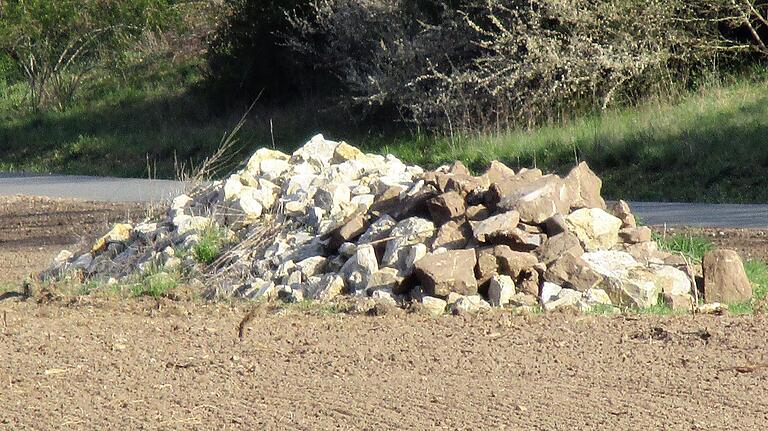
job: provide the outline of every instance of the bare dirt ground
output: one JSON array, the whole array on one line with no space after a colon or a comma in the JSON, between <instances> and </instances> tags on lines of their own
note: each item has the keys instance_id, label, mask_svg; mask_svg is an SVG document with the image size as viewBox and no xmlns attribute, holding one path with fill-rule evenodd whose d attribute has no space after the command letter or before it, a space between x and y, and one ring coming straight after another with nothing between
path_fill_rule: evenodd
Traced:
<instances>
[{"instance_id":1,"label":"bare dirt ground","mask_svg":"<svg viewBox=\"0 0 768 431\"><path fill-rule=\"evenodd\" d=\"M412 313L371 317L292 309L279 311L260 307L239 338L238 326L250 305L140 299L124 300L97 296L42 303L12 299L0 301L0 429L436 429L763 429L768 420L768 360L764 341L768 323L767 316L620 316L616 317L553 315L512 316L508 313L434 318ZM25 273L44 268L56 251L93 230L103 230L104 222L130 208L94 206L88 204L19 199L3 204L0 216L0 262L5 283L16 283Z\"/></svg>"},{"instance_id":2,"label":"bare dirt ground","mask_svg":"<svg viewBox=\"0 0 768 431\"><path fill-rule=\"evenodd\" d=\"M14 196L16 197L0 197L0 284L18 283L31 273L38 272L47 266L58 251L88 240L105 231L108 225L116 221L139 217L145 213L145 206L141 204L98 203L44 198Z\"/></svg>"}]
</instances>

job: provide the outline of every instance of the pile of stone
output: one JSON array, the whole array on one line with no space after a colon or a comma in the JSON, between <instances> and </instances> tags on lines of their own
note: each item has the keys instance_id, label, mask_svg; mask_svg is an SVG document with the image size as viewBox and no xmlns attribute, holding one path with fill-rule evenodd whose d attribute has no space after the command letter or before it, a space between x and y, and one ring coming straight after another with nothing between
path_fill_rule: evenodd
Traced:
<instances>
[{"instance_id":1,"label":"pile of stone","mask_svg":"<svg viewBox=\"0 0 768 431\"><path fill-rule=\"evenodd\" d=\"M368 298L372 301L404 306L417 303L434 314L500 307L589 310L596 308L652 307L663 301L675 308L691 309L695 302L697 269L679 255L659 250L648 227L638 227L628 205L621 201L608 209L601 195L601 180L582 162L564 177L543 174L539 169L514 170L495 160L482 175L474 176L459 162L430 171L405 164L393 156L369 155L343 142L328 141L319 134L291 155L269 149L258 149L243 169L224 180L175 198L166 217L134 224L118 224L84 253L62 252L43 277L59 277L76 272L82 277L119 283L150 271L176 271L203 282L210 297L232 296L296 302L306 300L332 301L341 295ZM751 297L750 282L724 274L720 267L734 266L737 273L744 270L729 252L718 251L719 255L705 259L706 297L727 303ZM214 264L201 264L190 252L210 228L223 232L229 246Z\"/></svg>"}]
</instances>

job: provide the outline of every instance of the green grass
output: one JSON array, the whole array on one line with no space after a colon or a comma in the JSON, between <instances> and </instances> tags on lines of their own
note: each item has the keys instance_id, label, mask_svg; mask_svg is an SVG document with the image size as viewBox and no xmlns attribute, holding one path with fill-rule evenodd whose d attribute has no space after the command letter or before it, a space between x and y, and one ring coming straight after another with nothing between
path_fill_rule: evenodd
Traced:
<instances>
[{"instance_id":1,"label":"green grass","mask_svg":"<svg viewBox=\"0 0 768 431\"><path fill-rule=\"evenodd\" d=\"M431 167L458 159L479 172L494 158L515 168L536 166L546 171L565 173L578 161L586 161L603 178L606 197L645 200L728 202L768 202L768 176L754 174L768 169L768 97L766 73L758 71L751 76L710 85L680 97L644 101L632 106L574 118L530 130L517 130L480 134L447 136L411 133L405 124L353 125L341 109L317 110L318 101L306 100L297 105L269 106L257 102L238 138L239 152L223 170L232 169L252 151L268 145L290 152L316 133L343 140L372 152L392 153L409 162ZM146 62L127 66L119 76L101 76L84 91L77 104L65 112L30 113L23 109L24 83L0 84L0 171L23 171L167 178L176 176L175 161L197 163L214 152L225 132L232 129L246 110L245 106L226 111L213 104L200 86L203 79L198 59L172 65L169 61Z\"/></svg>"},{"instance_id":2,"label":"green grass","mask_svg":"<svg viewBox=\"0 0 768 431\"><path fill-rule=\"evenodd\" d=\"M660 249L672 252L679 252L696 262L701 262L705 254L714 248L714 244L709 239L705 237L682 234L665 235L654 233L653 237Z\"/></svg>"},{"instance_id":3,"label":"green grass","mask_svg":"<svg viewBox=\"0 0 768 431\"><path fill-rule=\"evenodd\" d=\"M221 254L225 241L225 233L223 229L215 226L211 226L203 232L198 243L195 244L192 248L192 254L197 262L208 265L214 262Z\"/></svg>"},{"instance_id":4,"label":"green grass","mask_svg":"<svg viewBox=\"0 0 768 431\"><path fill-rule=\"evenodd\" d=\"M136 297L143 296L160 297L179 286L180 282L180 276L176 273L154 270L146 273L139 282L130 285L129 290L131 295Z\"/></svg>"}]
</instances>

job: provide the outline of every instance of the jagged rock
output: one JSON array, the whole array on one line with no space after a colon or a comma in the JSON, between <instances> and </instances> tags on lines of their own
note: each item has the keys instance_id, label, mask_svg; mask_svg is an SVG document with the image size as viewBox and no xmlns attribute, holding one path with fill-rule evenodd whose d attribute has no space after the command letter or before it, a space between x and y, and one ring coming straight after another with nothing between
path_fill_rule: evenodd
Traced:
<instances>
[{"instance_id":1,"label":"jagged rock","mask_svg":"<svg viewBox=\"0 0 768 431\"><path fill-rule=\"evenodd\" d=\"M516 278L520 277L521 273L526 272L535 272L534 268L538 262L537 258L530 253L519 252L511 250L508 246L502 245L494 248L494 254L499 265L501 272Z\"/></svg>"},{"instance_id":2,"label":"jagged rock","mask_svg":"<svg viewBox=\"0 0 768 431\"><path fill-rule=\"evenodd\" d=\"M608 250L618 243L618 233L622 223L619 219L598 208L583 208L575 211L566 217L566 222L570 231L574 233L582 243L587 251Z\"/></svg>"},{"instance_id":3,"label":"jagged rock","mask_svg":"<svg viewBox=\"0 0 768 431\"><path fill-rule=\"evenodd\" d=\"M568 189L563 180L553 174L539 178L531 182L523 181L517 181L515 186L510 187L509 191L501 196L498 207L506 211L517 210L523 223L541 224L554 215L558 213L564 214L568 212L571 204Z\"/></svg>"},{"instance_id":4,"label":"jagged rock","mask_svg":"<svg viewBox=\"0 0 768 431\"><path fill-rule=\"evenodd\" d=\"M741 259L737 252L732 250L718 249L706 253L703 260L704 290L704 299L708 302L719 302L729 304L748 301L752 296L752 286L747 276Z\"/></svg>"},{"instance_id":5,"label":"jagged rock","mask_svg":"<svg viewBox=\"0 0 768 431\"><path fill-rule=\"evenodd\" d=\"M332 141L327 141L321 133L311 138L309 142L294 152L291 158L291 163L298 163L304 161L320 167L325 167L329 165L334 156L335 151L339 143Z\"/></svg>"},{"instance_id":6,"label":"jagged rock","mask_svg":"<svg viewBox=\"0 0 768 431\"><path fill-rule=\"evenodd\" d=\"M629 205L623 200L620 200L614 204L611 211L614 216L618 218L622 221L622 228L633 228L637 227L635 216L631 212Z\"/></svg>"},{"instance_id":7,"label":"jagged rock","mask_svg":"<svg viewBox=\"0 0 768 431\"><path fill-rule=\"evenodd\" d=\"M552 261L544 274L544 280L553 283L558 284L566 288L574 289L580 292L584 292L597 286L603 281L603 277L591 268L587 262L582 259L571 254L565 254L559 258Z\"/></svg>"},{"instance_id":8,"label":"jagged rock","mask_svg":"<svg viewBox=\"0 0 768 431\"><path fill-rule=\"evenodd\" d=\"M576 308L582 299L582 293L575 290L562 288L555 299L548 302L543 302L543 308L547 311L551 311L568 308Z\"/></svg>"},{"instance_id":9,"label":"jagged rock","mask_svg":"<svg viewBox=\"0 0 768 431\"><path fill-rule=\"evenodd\" d=\"M201 233L213 225L212 220L206 217L200 216L179 215L173 219L173 223L179 236L184 236L193 233Z\"/></svg>"},{"instance_id":10,"label":"jagged rock","mask_svg":"<svg viewBox=\"0 0 768 431\"><path fill-rule=\"evenodd\" d=\"M541 293L540 295L542 305L555 300L556 300L563 289L562 286L553 283L547 282L543 282L541 289Z\"/></svg>"},{"instance_id":11,"label":"jagged rock","mask_svg":"<svg viewBox=\"0 0 768 431\"><path fill-rule=\"evenodd\" d=\"M570 172L564 179L565 184L570 190L573 197L570 206L573 208L596 208L605 209L605 202L601 196L602 181L588 166L586 162L582 162L570 171Z\"/></svg>"},{"instance_id":12,"label":"jagged rock","mask_svg":"<svg viewBox=\"0 0 768 431\"><path fill-rule=\"evenodd\" d=\"M97 254L103 251L110 243L121 242L126 242L130 240L133 227L131 224L124 223L120 223L114 225L110 231L95 242L91 250L92 254Z\"/></svg>"},{"instance_id":13,"label":"jagged rock","mask_svg":"<svg viewBox=\"0 0 768 431\"><path fill-rule=\"evenodd\" d=\"M363 213L358 212L354 214L349 218L340 226L327 234L329 241L328 245L329 249L334 250L338 249L342 244L347 243L362 235L368 230L369 226L367 218Z\"/></svg>"},{"instance_id":14,"label":"jagged rock","mask_svg":"<svg viewBox=\"0 0 768 431\"><path fill-rule=\"evenodd\" d=\"M451 312L455 314L464 313L476 313L480 311L489 309L491 308L490 304L483 299L478 295L467 295L459 298L452 304L450 306Z\"/></svg>"},{"instance_id":15,"label":"jagged rock","mask_svg":"<svg viewBox=\"0 0 768 431\"><path fill-rule=\"evenodd\" d=\"M353 256L345 263L340 272L343 275L348 279L350 290L354 291L363 289L367 287L371 275L379 271L379 267L374 248L370 245L360 245L356 250Z\"/></svg>"},{"instance_id":16,"label":"jagged rock","mask_svg":"<svg viewBox=\"0 0 768 431\"><path fill-rule=\"evenodd\" d=\"M648 308L657 305L659 297L662 291L663 280L649 269L640 264L630 254L620 251L598 251L584 254L582 258L597 272L604 277L599 287L605 290L611 298L613 304L624 307Z\"/></svg>"},{"instance_id":17,"label":"jagged rock","mask_svg":"<svg viewBox=\"0 0 768 431\"><path fill-rule=\"evenodd\" d=\"M503 306L509 303L511 299L515 294L515 285L513 279L506 275L496 275L491 278L488 290L488 294L489 302L494 306Z\"/></svg>"},{"instance_id":18,"label":"jagged rock","mask_svg":"<svg viewBox=\"0 0 768 431\"><path fill-rule=\"evenodd\" d=\"M309 298L322 301L329 301L340 295L345 290L345 283L343 278L334 274L326 274L320 278L320 280L314 283L310 284L309 291Z\"/></svg>"},{"instance_id":19,"label":"jagged rock","mask_svg":"<svg viewBox=\"0 0 768 431\"><path fill-rule=\"evenodd\" d=\"M431 296L446 296L451 292L467 295L474 295L477 291L477 282L471 269L475 267L476 259L474 250L456 250L438 254L431 254L416 262L414 272L426 293Z\"/></svg>"},{"instance_id":20,"label":"jagged rock","mask_svg":"<svg viewBox=\"0 0 768 431\"><path fill-rule=\"evenodd\" d=\"M416 217L412 217L399 222L392 230L390 235L394 238L387 241L386 249L382 261L382 266L392 267L404 271L408 269L405 261L410 251L410 247L416 244L422 243L432 238L435 233L434 224L430 221Z\"/></svg>"},{"instance_id":21,"label":"jagged rock","mask_svg":"<svg viewBox=\"0 0 768 431\"><path fill-rule=\"evenodd\" d=\"M486 206L481 204L468 207L465 214L468 220L475 221L481 221L486 219L491 216L490 212Z\"/></svg>"},{"instance_id":22,"label":"jagged rock","mask_svg":"<svg viewBox=\"0 0 768 431\"><path fill-rule=\"evenodd\" d=\"M424 309L428 312L434 316L439 316L445 313L447 305L446 301L439 298L434 297L430 296L425 296L421 298L421 304Z\"/></svg>"},{"instance_id":23,"label":"jagged rock","mask_svg":"<svg viewBox=\"0 0 768 431\"><path fill-rule=\"evenodd\" d=\"M651 241L652 237L652 232L650 228L643 226L644 227L630 228L622 228L619 232L619 237L621 241L625 243L634 244Z\"/></svg>"},{"instance_id":24,"label":"jagged rock","mask_svg":"<svg viewBox=\"0 0 768 431\"><path fill-rule=\"evenodd\" d=\"M585 253L578 238L573 234L568 232L564 232L546 239L539 248L535 252L541 262L547 264L563 256L568 255L579 257Z\"/></svg>"},{"instance_id":25,"label":"jagged rock","mask_svg":"<svg viewBox=\"0 0 768 431\"><path fill-rule=\"evenodd\" d=\"M491 242L493 239L511 236L516 230L521 217L517 211L512 210L486 219L480 222L475 223L472 227L475 238L480 242Z\"/></svg>"},{"instance_id":26,"label":"jagged rock","mask_svg":"<svg viewBox=\"0 0 768 431\"><path fill-rule=\"evenodd\" d=\"M433 248L438 248L443 247L447 249L460 249L465 247L472 235L472 230L470 224L460 221L453 220L441 225L433 242Z\"/></svg>"},{"instance_id":27,"label":"jagged rock","mask_svg":"<svg viewBox=\"0 0 768 431\"><path fill-rule=\"evenodd\" d=\"M508 167L502 163L495 160L490 163L490 165L486 171L483 175L488 184L499 183L509 179L515 176L514 170Z\"/></svg>"},{"instance_id":28,"label":"jagged rock","mask_svg":"<svg viewBox=\"0 0 768 431\"><path fill-rule=\"evenodd\" d=\"M427 201L427 207L434 223L441 225L451 220L452 220L465 215L466 210L464 198L458 192L448 192L440 195Z\"/></svg>"},{"instance_id":29,"label":"jagged rock","mask_svg":"<svg viewBox=\"0 0 768 431\"><path fill-rule=\"evenodd\" d=\"M367 161L368 157L361 151L357 148L348 144L345 142L340 142L335 148L331 159L331 163L339 164L348 161Z\"/></svg>"}]
</instances>

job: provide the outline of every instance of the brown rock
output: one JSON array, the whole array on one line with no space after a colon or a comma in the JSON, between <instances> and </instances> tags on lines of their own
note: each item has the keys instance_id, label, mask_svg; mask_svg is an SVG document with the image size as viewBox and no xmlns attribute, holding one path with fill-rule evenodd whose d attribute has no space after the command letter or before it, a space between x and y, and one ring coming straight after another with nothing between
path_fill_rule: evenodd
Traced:
<instances>
[{"instance_id":1,"label":"brown rock","mask_svg":"<svg viewBox=\"0 0 768 431\"><path fill-rule=\"evenodd\" d=\"M483 176L488 182L490 184L502 182L511 178L515 176L514 170L508 167L502 163L495 160L491 162L489 167L483 175Z\"/></svg>"},{"instance_id":2,"label":"brown rock","mask_svg":"<svg viewBox=\"0 0 768 431\"><path fill-rule=\"evenodd\" d=\"M545 222L545 226L546 232L549 237L552 237L557 235L568 231L568 229L564 215L558 213L549 218Z\"/></svg>"},{"instance_id":3,"label":"brown rock","mask_svg":"<svg viewBox=\"0 0 768 431\"><path fill-rule=\"evenodd\" d=\"M674 295L676 294L662 293L662 302L671 308L676 311L689 311L692 309L694 302L693 298L690 294Z\"/></svg>"},{"instance_id":4,"label":"brown rock","mask_svg":"<svg viewBox=\"0 0 768 431\"><path fill-rule=\"evenodd\" d=\"M477 263L475 268L476 276L479 286L483 286L490 281L491 278L499 273L499 266L495 252L495 247L476 248Z\"/></svg>"},{"instance_id":5,"label":"brown rock","mask_svg":"<svg viewBox=\"0 0 768 431\"><path fill-rule=\"evenodd\" d=\"M516 286L518 286L518 291L526 294L535 296L539 297L540 284L539 273L533 269L532 271L523 271L518 278L516 282Z\"/></svg>"},{"instance_id":6,"label":"brown rock","mask_svg":"<svg viewBox=\"0 0 768 431\"><path fill-rule=\"evenodd\" d=\"M750 300L752 296L752 287L744 269L742 261L737 252L732 250L718 249L706 253L703 260L704 284L704 292L705 300L710 303L717 302L729 304L742 302Z\"/></svg>"},{"instance_id":7,"label":"brown rock","mask_svg":"<svg viewBox=\"0 0 768 431\"><path fill-rule=\"evenodd\" d=\"M637 227L636 220L634 216L631 212L629 205L623 200L619 200L619 201L615 203L611 209L612 214L616 217L622 220L622 228L633 228Z\"/></svg>"},{"instance_id":8,"label":"brown rock","mask_svg":"<svg viewBox=\"0 0 768 431\"><path fill-rule=\"evenodd\" d=\"M603 277L589 266L584 260L571 254L566 254L550 263L544 275L544 280L561 286L565 288L575 289L580 292L584 292L599 285L603 281Z\"/></svg>"},{"instance_id":9,"label":"brown rock","mask_svg":"<svg viewBox=\"0 0 768 431\"><path fill-rule=\"evenodd\" d=\"M619 229L619 238L621 242L630 244L634 244L651 241L652 237L652 232L649 227L643 226L644 227L628 228L630 227Z\"/></svg>"},{"instance_id":10,"label":"brown rock","mask_svg":"<svg viewBox=\"0 0 768 431\"><path fill-rule=\"evenodd\" d=\"M356 213L349 218L340 226L328 233L326 236L329 239L328 248L332 250L337 250L343 243L352 241L354 239L365 233L369 226L366 214Z\"/></svg>"},{"instance_id":11,"label":"brown rock","mask_svg":"<svg viewBox=\"0 0 768 431\"><path fill-rule=\"evenodd\" d=\"M494 254L498 263L501 273L512 276L514 278L518 278L523 271L531 271L535 272L534 267L538 262L537 258L532 253L519 252L511 250L508 246L501 245L494 248Z\"/></svg>"},{"instance_id":12,"label":"brown rock","mask_svg":"<svg viewBox=\"0 0 768 431\"><path fill-rule=\"evenodd\" d=\"M476 223L472 227L475 238L480 242L488 242L497 237L503 237L511 235L516 231L519 220L519 214L515 211L510 211L497 215Z\"/></svg>"},{"instance_id":13,"label":"brown rock","mask_svg":"<svg viewBox=\"0 0 768 431\"><path fill-rule=\"evenodd\" d=\"M542 245L536 250L536 254L541 261L547 264L567 254L579 257L585 253L578 238L573 233L566 232L551 237L544 241Z\"/></svg>"},{"instance_id":14,"label":"brown rock","mask_svg":"<svg viewBox=\"0 0 768 431\"><path fill-rule=\"evenodd\" d=\"M478 177L474 177L470 175L454 174L448 177L445 187L445 192L454 191L460 194L464 197L476 190L486 188L488 187L488 183L483 179Z\"/></svg>"},{"instance_id":15,"label":"brown rock","mask_svg":"<svg viewBox=\"0 0 768 431\"><path fill-rule=\"evenodd\" d=\"M602 181L589 167L586 162L582 162L572 170L564 179L565 184L571 192L573 201L570 204L572 208L605 208L605 202L601 196Z\"/></svg>"},{"instance_id":16,"label":"brown rock","mask_svg":"<svg viewBox=\"0 0 768 431\"><path fill-rule=\"evenodd\" d=\"M433 248L435 249L441 247L451 250L464 248L467 244L469 239L472 235L472 231L470 225L465 222L457 220L451 220L441 226L433 242Z\"/></svg>"},{"instance_id":17,"label":"brown rock","mask_svg":"<svg viewBox=\"0 0 768 431\"><path fill-rule=\"evenodd\" d=\"M475 221L481 221L486 219L490 216L490 212L485 205L474 205L467 208L466 212L466 216L468 220Z\"/></svg>"},{"instance_id":18,"label":"brown rock","mask_svg":"<svg viewBox=\"0 0 768 431\"><path fill-rule=\"evenodd\" d=\"M433 221L438 225L448 222L450 220L455 219L464 215L466 211L464 198L458 192L448 192L440 195L427 201L427 207Z\"/></svg>"},{"instance_id":19,"label":"brown rock","mask_svg":"<svg viewBox=\"0 0 768 431\"><path fill-rule=\"evenodd\" d=\"M451 164L447 171L451 174L456 174L469 176L472 174L471 173L467 167L460 161L454 161L452 165Z\"/></svg>"},{"instance_id":20,"label":"brown rock","mask_svg":"<svg viewBox=\"0 0 768 431\"><path fill-rule=\"evenodd\" d=\"M474 250L456 250L438 254L430 254L415 263L414 273L420 282L426 294L433 296L446 296L451 292L467 295L473 295L477 293L477 281L473 270L476 264L476 255Z\"/></svg>"}]
</instances>

